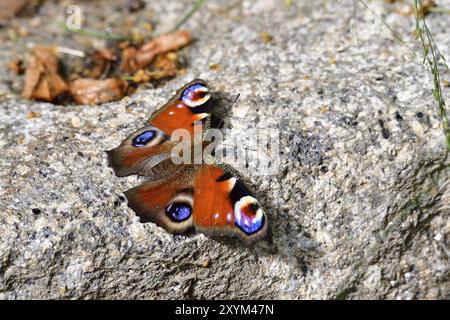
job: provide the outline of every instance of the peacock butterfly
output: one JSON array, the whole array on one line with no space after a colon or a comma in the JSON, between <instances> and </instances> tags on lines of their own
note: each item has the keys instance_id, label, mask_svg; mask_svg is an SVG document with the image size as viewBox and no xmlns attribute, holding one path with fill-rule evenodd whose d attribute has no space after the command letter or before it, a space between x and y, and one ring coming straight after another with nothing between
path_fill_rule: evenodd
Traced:
<instances>
[{"instance_id":1,"label":"peacock butterfly","mask_svg":"<svg viewBox=\"0 0 450 320\"><path fill-rule=\"evenodd\" d=\"M210 125L212 102L207 82L197 79L182 87L166 104L151 115L147 125L128 136L117 148L107 151L109 165L119 177L135 174L149 177L149 181L125 192L129 207L133 209L140 218L140 222L153 222L172 233L182 233L192 228L206 234L223 234L236 236L248 244L263 237L267 232L268 221L263 209L233 169L225 164L215 161L211 164L174 164L170 156L175 143L169 138L176 129L185 129L194 134L194 123L201 121L204 129L208 129Z\"/></svg>"}]
</instances>

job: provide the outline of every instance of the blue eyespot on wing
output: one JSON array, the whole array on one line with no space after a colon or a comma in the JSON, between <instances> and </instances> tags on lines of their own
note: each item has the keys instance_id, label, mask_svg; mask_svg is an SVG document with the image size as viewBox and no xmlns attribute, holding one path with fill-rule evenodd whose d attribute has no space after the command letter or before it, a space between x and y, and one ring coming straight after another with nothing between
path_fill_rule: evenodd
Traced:
<instances>
[{"instance_id":1,"label":"blue eyespot on wing","mask_svg":"<svg viewBox=\"0 0 450 320\"><path fill-rule=\"evenodd\" d=\"M166 209L166 213L172 221L179 222L187 220L191 215L192 213L192 208L189 204L180 202L176 202L169 204Z\"/></svg>"},{"instance_id":2,"label":"blue eyespot on wing","mask_svg":"<svg viewBox=\"0 0 450 320\"><path fill-rule=\"evenodd\" d=\"M153 130L148 130L135 137L132 141L133 146L138 147L142 147L144 146L154 138L156 134Z\"/></svg>"}]
</instances>

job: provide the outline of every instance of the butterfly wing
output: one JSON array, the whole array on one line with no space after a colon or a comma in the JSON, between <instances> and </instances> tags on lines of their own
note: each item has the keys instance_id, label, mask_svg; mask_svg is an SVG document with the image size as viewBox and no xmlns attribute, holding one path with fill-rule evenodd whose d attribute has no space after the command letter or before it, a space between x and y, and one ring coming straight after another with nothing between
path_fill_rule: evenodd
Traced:
<instances>
[{"instance_id":1,"label":"butterfly wing","mask_svg":"<svg viewBox=\"0 0 450 320\"><path fill-rule=\"evenodd\" d=\"M170 137L157 127L149 125L136 131L124 140L117 148L107 151L109 164L114 170L116 175L120 177L138 173L142 175L151 175L152 168L170 158L170 153L173 145L170 141Z\"/></svg>"},{"instance_id":2,"label":"butterfly wing","mask_svg":"<svg viewBox=\"0 0 450 320\"><path fill-rule=\"evenodd\" d=\"M265 236L267 232L267 218L262 208L242 180L229 171L217 165L202 165L195 175L193 222L196 229L207 234L231 234L237 236L242 240L249 243L259 239Z\"/></svg>"},{"instance_id":3,"label":"butterfly wing","mask_svg":"<svg viewBox=\"0 0 450 320\"><path fill-rule=\"evenodd\" d=\"M169 100L165 105L154 113L149 119L149 123L163 130L167 135L171 135L174 130L182 128L187 130L193 135L194 122L208 120L211 112L211 106L210 95L207 83L201 79L197 79L192 81L178 90L174 97Z\"/></svg>"},{"instance_id":4,"label":"butterfly wing","mask_svg":"<svg viewBox=\"0 0 450 320\"><path fill-rule=\"evenodd\" d=\"M128 201L128 206L133 209L140 218L140 222L153 222L172 233L178 233L183 232L189 229L193 226L193 177L194 175L193 166L179 165L177 171L169 178L147 182L141 185L126 191L125 195Z\"/></svg>"},{"instance_id":5,"label":"butterfly wing","mask_svg":"<svg viewBox=\"0 0 450 320\"><path fill-rule=\"evenodd\" d=\"M250 243L265 236L267 229L267 219L265 214L258 202L251 194L249 190L241 180L221 167L214 165L205 165L197 166L181 165L179 171L170 178L154 182L149 182L125 192L130 207L134 210L141 219L141 222L153 222L173 233L183 232L192 227L206 234L229 234L237 236L245 242Z\"/></svg>"},{"instance_id":6,"label":"butterfly wing","mask_svg":"<svg viewBox=\"0 0 450 320\"><path fill-rule=\"evenodd\" d=\"M167 162L170 157L170 152L174 145L170 140L170 135L177 129L187 129L193 136L194 128L194 124L198 121L204 122L204 128L209 127L209 118L211 106L209 90L206 82L202 80L198 79L189 83L177 91L174 97L169 100L164 106L152 114L146 127L140 129L128 136L117 148L107 151L109 164L118 176L125 176L133 174L138 174L157 178L161 175L155 175L155 171L161 173L161 169L168 167ZM154 166L161 166L156 171Z\"/></svg>"}]
</instances>

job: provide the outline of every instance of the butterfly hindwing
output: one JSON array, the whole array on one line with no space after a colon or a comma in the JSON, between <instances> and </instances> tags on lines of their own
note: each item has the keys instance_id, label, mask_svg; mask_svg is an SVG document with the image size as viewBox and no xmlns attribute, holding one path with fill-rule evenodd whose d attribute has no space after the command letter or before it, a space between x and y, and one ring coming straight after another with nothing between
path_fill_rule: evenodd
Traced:
<instances>
[{"instance_id":1,"label":"butterfly hindwing","mask_svg":"<svg viewBox=\"0 0 450 320\"><path fill-rule=\"evenodd\" d=\"M197 230L207 234L231 234L237 236L246 242L252 242L264 236L267 231L267 218L259 204L242 181L218 165L204 165L185 165L179 166L179 171L169 178L158 181L149 182L125 192L129 205L137 214L143 222L153 222L170 232L175 233L183 232L193 227Z\"/></svg>"},{"instance_id":2,"label":"butterfly hindwing","mask_svg":"<svg viewBox=\"0 0 450 320\"><path fill-rule=\"evenodd\" d=\"M129 207L133 209L140 218L140 222L153 222L170 232L175 233L183 232L192 227L193 223L192 215L193 207L193 188L192 177L193 171L190 171L191 167L183 166L183 168L167 179L147 182L139 186L125 192L128 202Z\"/></svg>"},{"instance_id":3,"label":"butterfly hindwing","mask_svg":"<svg viewBox=\"0 0 450 320\"><path fill-rule=\"evenodd\" d=\"M237 176L218 165L208 165L204 164L196 172L194 188L194 200L193 221L196 229L205 233L232 234L237 236L246 242L251 242L264 237L267 231L267 218L263 210L258 202L253 196L245 184Z\"/></svg>"}]
</instances>

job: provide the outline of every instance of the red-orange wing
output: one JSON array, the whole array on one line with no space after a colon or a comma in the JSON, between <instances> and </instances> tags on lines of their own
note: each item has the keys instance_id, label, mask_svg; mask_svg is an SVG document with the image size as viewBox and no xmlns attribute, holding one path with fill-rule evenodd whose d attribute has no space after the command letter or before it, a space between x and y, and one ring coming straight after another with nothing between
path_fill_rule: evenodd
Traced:
<instances>
[{"instance_id":1,"label":"red-orange wing","mask_svg":"<svg viewBox=\"0 0 450 320\"><path fill-rule=\"evenodd\" d=\"M265 236L267 229L267 218L263 210L256 199L252 196L245 184L235 176L218 166L212 165L203 165L196 173L194 187L194 199L193 222L195 228L205 233L210 233L231 234L237 236L246 242L251 242Z\"/></svg>"},{"instance_id":2,"label":"red-orange wing","mask_svg":"<svg viewBox=\"0 0 450 320\"><path fill-rule=\"evenodd\" d=\"M170 152L174 145L170 140L170 135L177 129L186 129L193 135L194 123L197 121L209 120L211 104L209 91L206 82L202 80L194 80L178 90L174 97L152 115L149 120L149 125L136 131L126 138L118 147L107 152L110 165L118 176L124 176L132 174L137 174L149 176L154 176L154 172L153 168L170 157Z\"/></svg>"},{"instance_id":3,"label":"red-orange wing","mask_svg":"<svg viewBox=\"0 0 450 320\"><path fill-rule=\"evenodd\" d=\"M183 232L192 227L193 188L191 175L192 173L188 166L184 166L169 179L148 182L124 192L128 202L129 207L133 209L140 218L140 222L153 222L169 231L173 233Z\"/></svg>"}]
</instances>

